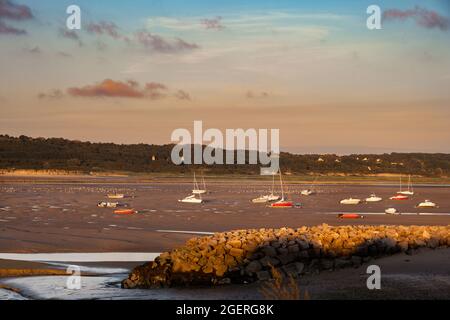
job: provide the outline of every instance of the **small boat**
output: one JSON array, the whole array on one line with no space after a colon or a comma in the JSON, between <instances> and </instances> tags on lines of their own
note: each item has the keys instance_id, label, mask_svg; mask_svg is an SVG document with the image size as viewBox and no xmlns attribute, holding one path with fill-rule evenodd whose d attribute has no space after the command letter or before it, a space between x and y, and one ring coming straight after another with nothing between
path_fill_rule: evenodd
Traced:
<instances>
[{"instance_id":1,"label":"small boat","mask_svg":"<svg viewBox=\"0 0 450 320\"><path fill-rule=\"evenodd\" d=\"M313 185L314 185L317 179L317 175L316 177L311 185L311 187L307 189L302 190L300 193L301 195L308 196L312 195L316 193L313 189Z\"/></svg>"},{"instance_id":2,"label":"small boat","mask_svg":"<svg viewBox=\"0 0 450 320\"><path fill-rule=\"evenodd\" d=\"M284 195L284 191L282 179L281 174L281 169L280 172L280 185L282 194L281 199L271 204L271 207L274 208L292 208L294 204L293 203L292 201L285 200Z\"/></svg>"},{"instance_id":3,"label":"small boat","mask_svg":"<svg viewBox=\"0 0 450 320\"><path fill-rule=\"evenodd\" d=\"M408 178L408 185L407 190L402 190L402 178L400 175L400 189L397 193L397 194L406 195L414 195L414 193L411 182L411 175L409 175Z\"/></svg>"},{"instance_id":4,"label":"small boat","mask_svg":"<svg viewBox=\"0 0 450 320\"><path fill-rule=\"evenodd\" d=\"M272 187L271 193L267 195L263 195L252 200L253 203L265 203L269 202L278 201L280 198L281 197L274 194L274 188L275 182L274 178L275 176L276 175L272 174L273 178Z\"/></svg>"},{"instance_id":5,"label":"small boat","mask_svg":"<svg viewBox=\"0 0 450 320\"><path fill-rule=\"evenodd\" d=\"M180 200L178 200L179 202L188 203L192 203L199 204L203 203L203 200L200 198L196 198L196 195L194 194L191 195L186 197Z\"/></svg>"},{"instance_id":6,"label":"small boat","mask_svg":"<svg viewBox=\"0 0 450 320\"><path fill-rule=\"evenodd\" d=\"M338 218L345 219L357 219L364 218L364 216L359 214L347 213L343 214L338 214Z\"/></svg>"},{"instance_id":7,"label":"small boat","mask_svg":"<svg viewBox=\"0 0 450 320\"><path fill-rule=\"evenodd\" d=\"M394 196L390 197L390 200L407 200L410 198L406 195L402 195L401 194Z\"/></svg>"},{"instance_id":8,"label":"small boat","mask_svg":"<svg viewBox=\"0 0 450 320\"><path fill-rule=\"evenodd\" d=\"M353 205L359 204L361 201L360 199L350 198L346 198L348 199L344 199L340 201L340 204Z\"/></svg>"},{"instance_id":9,"label":"small boat","mask_svg":"<svg viewBox=\"0 0 450 320\"><path fill-rule=\"evenodd\" d=\"M301 195L307 196L311 195L315 193L313 190L309 189L305 189L301 191Z\"/></svg>"},{"instance_id":10,"label":"small boat","mask_svg":"<svg viewBox=\"0 0 450 320\"><path fill-rule=\"evenodd\" d=\"M97 204L98 207L105 208L115 208L119 206L119 203L117 202L108 202L102 201Z\"/></svg>"},{"instance_id":11,"label":"small boat","mask_svg":"<svg viewBox=\"0 0 450 320\"><path fill-rule=\"evenodd\" d=\"M106 196L110 199L122 199L124 198L124 194L119 194L115 193L117 194L109 194Z\"/></svg>"},{"instance_id":12,"label":"small boat","mask_svg":"<svg viewBox=\"0 0 450 320\"><path fill-rule=\"evenodd\" d=\"M274 208L292 208L293 206L293 202L285 200L283 198L278 201L271 204L271 207Z\"/></svg>"},{"instance_id":13,"label":"small boat","mask_svg":"<svg viewBox=\"0 0 450 320\"><path fill-rule=\"evenodd\" d=\"M269 194L271 195L264 195L251 200L254 203L264 203L276 201L280 199L280 197L273 194Z\"/></svg>"},{"instance_id":14,"label":"small boat","mask_svg":"<svg viewBox=\"0 0 450 320\"><path fill-rule=\"evenodd\" d=\"M382 198L375 195L376 194L371 194L370 197L366 198L365 201L368 202L378 202L382 201Z\"/></svg>"},{"instance_id":15,"label":"small boat","mask_svg":"<svg viewBox=\"0 0 450 320\"><path fill-rule=\"evenodd\" d=\"M396 214L398 213L397 209L393 208L389 208L385 210L385 213L388 214Z\"/></svg>"},{"instance_id":16,"label":"small boat","mask_svg":"<svg viewBox=\"0 0 450 320\"><path fill-rule=\"evenodd\" d=\"M436 203L434 203L429 200L424 200L426 201L420 203L415 207L418 208L437 208L437 207Z\"/></svg>"},{"instance_id":17,"label":"small boat","mask_svg":"<svg viewBox=\"0 0 450 320\"><path fill-rule=\"evenodd\" d=\"M115 215L116 214L123 215L130 215L138 212L132 209L117 209L119 210L114 210Z\"/></svg>"},{"instance_id":18,"label":"small boat","mask_svg":"<svg viewBox=\"0 0 450 320\"><path fill-rule=\"evenodd\" d=\"M195 194L201 195L199 194L204 194L208 191L206 191L206 186L205 181L203 175L202 178L203 189L200 189L200 188L197 182L195 172L194 173L194 187L192 191L192 192L195 196Z\"/></svg>"}]
</instances>

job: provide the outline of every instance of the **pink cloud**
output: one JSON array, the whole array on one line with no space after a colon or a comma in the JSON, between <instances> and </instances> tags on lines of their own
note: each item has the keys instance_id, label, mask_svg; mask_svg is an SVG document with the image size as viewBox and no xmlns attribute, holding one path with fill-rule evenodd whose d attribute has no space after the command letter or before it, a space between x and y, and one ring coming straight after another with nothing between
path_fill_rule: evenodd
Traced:
<instances>
[{"instance_id":1,"label":"pink cloud","mask_svg":"<svg viewBox=\"0 0 450 320\"><path fill-rule=\"evenodd\" d=\"M423 27L429 29L437 28L443 31L448 30L450 26L450 22L449 18L442 16L436 12L417 6L413 9L403 10L394 9L390 9L383 12L383 20L385 21L402 20L413 19L418 25Z\"/></svg>"},{"instance_id":2,"label":"pink cloud","mask_svg":"<svg viewBox=\"0 0 450 320\"><path fill-rule=\"evenodd\" d=\"M145 98L153 100L162 98L166 96L167 87L163 84L155 82L146 83L142 88L139 83L133 80L129 80L124 82L110 79L106 79L101 82L93 85L89 85L81 87L72 87L67 90L68 94L78 97L112 97L135 98Z\"/></svg>"}]
</instances>

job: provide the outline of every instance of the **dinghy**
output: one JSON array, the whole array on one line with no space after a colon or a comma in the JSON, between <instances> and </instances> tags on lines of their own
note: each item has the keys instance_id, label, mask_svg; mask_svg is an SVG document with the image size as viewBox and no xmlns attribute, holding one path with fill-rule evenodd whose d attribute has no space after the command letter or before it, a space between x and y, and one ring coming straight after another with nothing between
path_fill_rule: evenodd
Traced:
<instances>
[{"instance_id":1,"label":"dinghy","mask_svg":"<svg viewBox=\"0 0 450 320\"><path fill-rule=\"evenodd\" d=\"M389 208L385 210L385 213L388 214L396 214L398 213L397 209L393 208Z\"/></svg>"},{"instance_id":2,"label":"dinghy","mask_svg":"<svg viewBox=\"0 0 450 320\"><path fill-rule=\"evenodd\" d=\"M108 202L102 201L97 204L98 207L105 208L115 208L119 206L119 203L117 202Z\"/></svg>"},{"instance_id":3,"label":"dinghy","mask_svg":"<svg viewBox=\"0 0 450 320\"><path fill-rule=\"evenodd\" d=\"M109 194L106 196L110 199L122 199L124 198L124 194L119 194L115 193L117 194Z\"/></svg>"},{"instance_id":4,"label":"dinghy","mask_svg":"<svg viewBox=\"0 0 450 320\"><path fill-rule=\"evenodd\" d=\"M420 203L415 207L418 208L437 208L437 207L436 203L434 203L429 200L424 200L426 201Z\"/></svg>"},{"instance_id":5,"label":"dinghy","mask_svg":"<svg viewBox=\"0 0 450 320\"><path fill-rule=\"evenodd\" d=\"M123 215L130 215L138 212L132 209L117 209L119 210L114 210L115 215L116 214Z\"/></svg>"},{"instance_id":6,"label":"dinghy","mask_svg":"<svg viewBox=\"0 0 450 320\"><path fill-rule=\"evenodd\" d=\"M346 198L348 199L344 199L340 201L340 204L351 205L356 205L360 203L361 201L360 199L350 198Z\"/></svg>"},{"instance_id":7,"label":"dinghy","mask_svg":"<svg viewBox=\"0 0 450 320\"><path fill-rule=\"evenodd\" d=\"M364 218L364 216L359 214L347 213L345 214L340 214L339 213L338 218L345 219L357 219Z\"/></svg>"},{"instance_id":8,"label":"dinghy","mask_svg":"<svg viewBox=\"0 0 450 320\"><path fill-rule=\"evenodd\" d=\"M401 194L394 196L390 197L390 200L407 200L410 198L406 195L402 195Z\"/></svg>"}]
</instances>

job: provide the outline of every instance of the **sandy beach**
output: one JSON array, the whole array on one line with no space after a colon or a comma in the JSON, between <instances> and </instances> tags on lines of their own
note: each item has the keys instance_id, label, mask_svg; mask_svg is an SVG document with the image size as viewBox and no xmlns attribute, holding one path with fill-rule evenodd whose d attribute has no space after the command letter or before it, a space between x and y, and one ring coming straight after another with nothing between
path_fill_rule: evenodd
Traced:
<instances>
[{"instance_id":1,"label":"sandy beach","mask_svg":"<svg viewBox=\"0 0 450 320\"><path fill-rule=\"evenodd\" d=\"M51 182L34 179L25 182L3 181L0 186L1 195L0 206L0 252L150 252L159 252L169 250L183 243L194 235L183 233L158 232L162 230L206 232L217 232L237 229L311 226L326 223L330 225L359 224L448 225L450 221L450 200L450 186L427 186L415 187L415 195L408 201L387 200L398 190L398 186L386 185L316 185L317 194L310 196L299 196L304 185L288 184L286 190L293 201L301 204L301 208L274 209L262 204L251 204L251 199L269 191L271 183L233 181L222 183L207 182L208 194L203 197L206 202L200 205L181 203L177 201L190 193L193 185L190 181L131 183L107 183L91 179L83 183L70 183L58 179ZM139 212L128 216L115 215L112 209L96 207L97 203L107 199L105 194L114 192L123 193L128 197L120 201ZM370 204L340 205L339 200L349 197L367 198L372 192L383 198L382 202ZM337 219L337 213L353 212L366 214L364 219L352 220ZM435 209L416 209L414 205L428 198L440 206ZM388 207L396 207L400 213L411 213L415 215L374 215L370 213L382 213ZM417 213L431 213L444 215L424 216Z\"/></svg>"}]
</instances>

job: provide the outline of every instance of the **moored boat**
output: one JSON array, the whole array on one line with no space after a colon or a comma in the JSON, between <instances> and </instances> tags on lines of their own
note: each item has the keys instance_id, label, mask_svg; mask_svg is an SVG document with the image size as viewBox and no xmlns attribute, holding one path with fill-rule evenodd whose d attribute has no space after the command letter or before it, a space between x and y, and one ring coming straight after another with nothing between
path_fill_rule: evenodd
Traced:
<instances>
[{"instance_id":1,"label":"moored boat","mask_svg":"<svg viewBox=\"0 0 450 320\"><path fill-rule=\"evenodd\" d=\"M348 199L344 199L340 201L340 204L353 205L359 204L361 201L360 199L350 198L346 198Z\"/></svg>"},{"instance_id":2,"label":"moored boat","mask_svg":"<svg viewBox=\"0 0 450 320\"><path fill-rule=\"evenodd\" d=\"M188 203L192 203L199 204L203 203L203 200L200 198L196 198L196 195L194 194L189 196L188 196L180 200L178 200L179 202Z\"/></svg>"},{"instance_id":3,"label":"moored boat","mask_svg":"<svg viewBox=\"0 0 450 320\"><path fill-rule=\"evenodd\" d=\"M366 198L365 201L368 202L378 202L382 201L382 198L375 195L376 194L371 194L370 197Z\"/></svg>"},{"instance_id":4,"label":"moored boat","mask_svg":"<svg viewBox=\"0 0 450 320\"><path fill-rule=\"evenodd\" d=\"M280 171L280 184L281 190L282 196L281 194L281 199L271 204L271 207L274 208L292 208L294 204L292 203L294 202L285 199L284 195L284 191L281 173L281 169Z\"/></svg>"},{"instance_id":5,"label":"moored boat","mask_svg":"<svg viewBox=\"0 0 450 320\"><path fill-rule=\"evenodd\" d=\"M407 200L410 198L406 195L398 194L398 195L390 197L389 199L392 200Z\"/></svg>"},{"instance_id":6,"label":"moored boat","mask_svg":"<svg viewBox=\"0 0 450 320\"><path fill-rule=\"evenodd\" d=\"M397 193L397 194L406 195L414 195L414 193L411 181L411 175L408 176L408 181L407 190L402 190L402 179L400 175L400 189Z\"/></svg>"},{"instance_id":7,"label":"moored boat","mask_svg":"<svg viewBox=\"0 0 450 320\"><path fill-rule=\"evenodd\" d=\"M108 202L102 201L97 204L98 207L105 208L115 208L119 206L119 202Z\"/></svg>"},{"instance_id":8,"label":"moored boat","mask_svg":"<svg viewBox=\"0 0 450 320\"><path fill-rule=\"evenodd\" d=\"M415 207L419 208L437 208L437 207L436 203L430 201L430 200L426 200L420 203Z\"/></svg>"},{"instance_id":9,"label":"moored boat","mask_svg":"<svg viewBox=\"0 0 450 320\"><path fill-rule=\"evenodd\" d=\"M345 213L343 214L338 214L338 218L345 219L357 219L364 218L364 216L359 214L349 213Z\"/></svg>"},{"instance_id":10,"label":"moored boat","mask_svg":"<svg viewBox=\"0 0 450 320\"><path fill-rule=\"evenodd\" d=\"M109 194L106 196L110 199L122 199L124 198L124 194L119 194L115 193L117 194Z\"/></svg>"},{"instance_id":11,"label":"moored boat","mask_svg":"<svg viewBox=\"0 0 450 320\"><path fill-rule=\"evenodd\" d=\"M130 215L138 212L133 209L117 209L119 210L114 210L115 215L116 214L123 215Z\"/></svg>"},{"instance_id":12,"label":"moored boat","mask_svg":"<svg viewBox=\"0 0 450 320\"><path fill-rule=\"evenodd\" d=\"M385 213L388 214L396 214L398 213L397 209L393 208L389 208L385 210Z\"/></svg>"}]
</instances>

